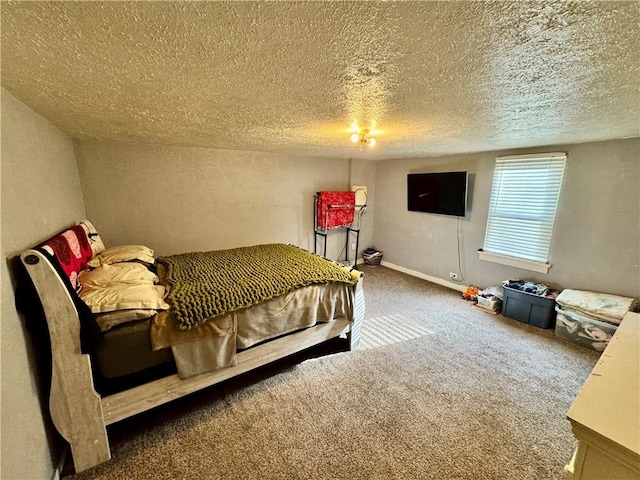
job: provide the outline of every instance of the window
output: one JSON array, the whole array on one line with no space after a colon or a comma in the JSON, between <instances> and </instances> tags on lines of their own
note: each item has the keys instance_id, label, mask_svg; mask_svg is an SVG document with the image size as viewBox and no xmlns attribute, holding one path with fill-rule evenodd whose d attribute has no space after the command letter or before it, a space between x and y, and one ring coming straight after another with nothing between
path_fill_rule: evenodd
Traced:
<instances>
[{"instance_id":1,"label":"window","mask_svg":"<svg viewBox=\"0 0 640 480\"><path fill-rule=\"evenodd\" d=\"M566 157L566 153L548 153L544 154L500 157L496 158L484 246L480 253L481 259L546 273L550 266L547 262Z\"/></svg>"}]
</instances>

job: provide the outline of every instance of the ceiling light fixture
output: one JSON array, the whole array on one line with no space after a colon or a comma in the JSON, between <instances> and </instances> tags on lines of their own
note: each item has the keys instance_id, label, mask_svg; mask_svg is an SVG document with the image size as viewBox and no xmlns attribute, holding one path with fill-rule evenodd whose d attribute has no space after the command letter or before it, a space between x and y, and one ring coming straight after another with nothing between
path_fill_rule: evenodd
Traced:
<instances>
[{"instance_id":1,"label":"ceiling light fixture","mask_svg":"<svg viewBox=\"0 0 640 480\"><path fill-rule=\"evenodd\" d=\"M374 147L376 143L376 139L370 136L370 132L369 129L362 129L364 130L359 130L353 133L350 138L353 143L357 143L360 151L362 151L365 146Z\"/></svg>"}]
</instances>

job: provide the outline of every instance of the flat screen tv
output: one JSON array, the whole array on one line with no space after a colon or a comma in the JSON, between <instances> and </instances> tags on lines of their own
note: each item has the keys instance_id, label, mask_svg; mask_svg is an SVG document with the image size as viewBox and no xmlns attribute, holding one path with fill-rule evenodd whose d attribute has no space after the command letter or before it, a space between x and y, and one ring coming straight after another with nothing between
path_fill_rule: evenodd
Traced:
<instances>
[{"instance_id":1,"label":"flat screen tv","mask_svg":"<svg viewBox=\"0 0 640 480\"><path fill-rule=\"evenodd\" d=\"M412 174L408 174L407 180L408 192L408 210L412 211L433 213L457 216L464 216L466 211L467 195L467 172L456 172Z\"/></svg>"}]
</instances>

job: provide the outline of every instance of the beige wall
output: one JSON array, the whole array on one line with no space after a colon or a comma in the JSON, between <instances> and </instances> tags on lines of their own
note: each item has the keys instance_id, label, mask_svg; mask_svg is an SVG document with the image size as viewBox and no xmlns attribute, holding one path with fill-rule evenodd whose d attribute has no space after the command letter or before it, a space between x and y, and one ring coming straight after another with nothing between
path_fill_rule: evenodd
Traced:
<instances>
[{"instance_id":1,"label":"beige wall","mask_svg":"<svg viewBox=\"0 0 640 480\"><path fill-rule=\"evenodd\" d=\"M458 272L457 228L460 228L461 262L465 283L482 287L499 284L504 279L521 278L544 282L558 288L572 288L612 293L640 298L640 163L639 138L623 140L441 157L382 161L376 165L376 212L373 236L377 247L384 251L384 261L434 277L449 281L449 272ZM478 260L477 250L483 245L495 156L502 155L562 151L568 153L564 179L550 254L551 271L546 275ZM464 218L453 217L406 211L406 177L408 173L462 170L467 170L471 176L470 209Z\"/></svg>"},{"instance_id":2,"label":"beige wall","mask_svg":"<svg viewBox=\"0 0 640 480\"><path fill-rule=\"evenodd\" d=\"M368 247L374 245L373 234L375 207L375 179L377 162L358 159L350 159L350 178L349 185L356 186L367 186L367 205L361 217L360 234L358 252L358 258L362 258L362 251Z\"/></svg>"},{"instance_id":3,"label":"beige wall","mask_svg":"<svg viewBox=\"0 0 640 480\"><path fill-rule=\"evenodd\" d=\"M39 379L49 374L42 371L42 362L37 361L33 340L25 327L25 319L16 310L12 280L15 270L8 266L6 259L14 257L24 250L84 217L84 208L72 141L49 122L33 112L3 88L1 102L1 239L2 261L1 346L1 479L48 479L53 475L52 457L59 455L61 441L52 432L46 404L47 391L40 391L44 382Z\"/></svg>"},{"instance_id":4,"label":"beige wall","mask_svg":"<svg viewBox=\"0 0 640 480\"><path fill-rule=\"evenodd\" d=\"M351 163L346 159L321 159L288 157L267 153L184 147L90 141L77 141L75 145L87 214L101 232L108 244L142 243L152 247L160 255L189 251L221 249L260 243L278 242L291 243L313 251L313 204L315 191L350 189L350 179L374 181L359 168L352 175ZM344 233L331 233L327 256L335 259L344 245Z\"/></svg>"}]
</instances>

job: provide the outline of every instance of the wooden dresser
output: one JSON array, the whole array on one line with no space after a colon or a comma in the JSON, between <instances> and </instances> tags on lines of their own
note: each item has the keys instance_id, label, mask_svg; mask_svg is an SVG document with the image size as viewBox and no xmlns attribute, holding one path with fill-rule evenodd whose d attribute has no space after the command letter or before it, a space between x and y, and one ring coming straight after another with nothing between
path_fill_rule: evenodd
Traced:
<instances>
[{"instance_id":1,"label":"wooden dresser","mask_svg":"<svg viewBox=\"0 0 640 480\"><path fill-rule=\"evenodd\" d=\"M627 313L606 349L603 353L568 412L567 416L571 423L573 433L578 441L578 447L569 464L565 468L565 480L639 480L640 474L640 315L636 313Z\"/></svg>"}]
</instances>

